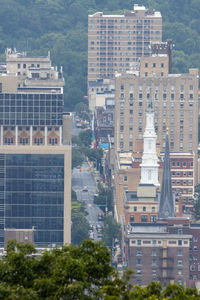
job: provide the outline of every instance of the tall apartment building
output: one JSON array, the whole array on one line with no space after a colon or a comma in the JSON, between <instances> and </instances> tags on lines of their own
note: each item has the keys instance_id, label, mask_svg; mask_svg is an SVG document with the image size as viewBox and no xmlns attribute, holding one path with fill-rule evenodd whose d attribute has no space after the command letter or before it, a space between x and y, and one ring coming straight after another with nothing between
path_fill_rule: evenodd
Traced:
<instances>
[{"instance_id":1,"label":"tall apartment building","mask_svg":"<svg viewBox=\"0 0 200 300\"><path fill-rule=\"evenodd\" d=\"M198 141L198 69L189 69L189 73L185 74L168 74L168 64L169 60L167 55L155 55L153 56L141 59L140 68L139 70L116 75L115 110L115 151L133 151L136 139L141 138L144 131L145 123L145 111L147 107L147 102L150 97L152 101L155 114L155 127L162 152L164 151L166 131L168 129L169 133L170 147L171 152L192 152L197 153Z\"/></svg>"},{"instance_id":2,"label":"tall apartment building","mask_svg":"<svg viewBox=\"0 0 200 300\"><path fill-rule=\"evenodd\" d=\"M63 115L63 92L64 80L62 76L62 71L52 67L49 55L42 58L27 57L25 53L19 53L7 50L7 73L0 75L0 84L1 88L0 95L0 246L4 247L4 233L10 229L19 230L34 229L34 242L37 247L60 245L70 242L71 228L71 135L70 125L71 119L70 114Z\"/></svg>"},{"instance_id":3,"label":"tall apartment building","mask_svg":"<svg viewBox=\"0 0 200 300\"><path fill-rule=\"evenodd\" d=\"M132 11L121 15L104 15L102 11L88 16L88 82L103 78L114 78L115 72L123 72L130 69L131 64L138 61L141 56L145 56L146 57L150 55L151 51L150 42L162 42L162 17L160 13L135 4Z\"/></svg>"}]
</instances>

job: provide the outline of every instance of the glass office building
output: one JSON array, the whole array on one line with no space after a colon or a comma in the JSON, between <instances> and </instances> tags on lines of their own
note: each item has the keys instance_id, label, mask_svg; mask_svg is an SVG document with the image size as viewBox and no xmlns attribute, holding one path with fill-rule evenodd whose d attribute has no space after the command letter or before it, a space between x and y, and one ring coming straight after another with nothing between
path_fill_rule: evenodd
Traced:
<instances>
[{"instance_id":1,"label":"glass office building","mask_svg":"<svg viewBox=\"0 0 200 300\"><path fill-rule=\"evenodd\" d=\"M63 94L57 94L53 93L49 94L26 94L0 93L0 125L5 125L9 126L22 125L26 126L29 125L41 126L48 125L56 125L54 126L62 125L63 101Z\"/></svg>"},{"instance_id":2,"label":"glass office building","mask_svg":"<svg viewBox=\"0 0 200 300\"><path fill-rule=\"evenodd\" d=\"M34 244L39 247L56 245L63 245L64 225L64 154L0 154L0 247L4 247L4 228L27 229L34 227Z\"/></svg>"}]
</instances>

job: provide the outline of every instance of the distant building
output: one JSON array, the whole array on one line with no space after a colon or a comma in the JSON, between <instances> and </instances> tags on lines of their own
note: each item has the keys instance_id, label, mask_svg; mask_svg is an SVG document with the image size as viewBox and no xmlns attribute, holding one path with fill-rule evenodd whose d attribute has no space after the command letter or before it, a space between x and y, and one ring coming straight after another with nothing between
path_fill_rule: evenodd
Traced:
<instances>
[{"instance_id":1,"label":"distant building","mask_svg":"<svg viewBox=\"0 0 200 300\"><path fill-rule=\"evenodd\" d=\"M109 100L105 103L109 103L103 107L96 107L94 113L94 130L96 142L96 145L101 148L103 145L107 144L106 149L108 149L108 138L110 137L114 137L114 99L107 99Z\"/></svg>"},{"instance_id":2,"label":"distant building","mask_svg":"<svg viewBox=\"0 0 200 300\"><path fill-rule=\"evenodd\" d=\"M106 101L110 99L112 99L114 102L114 88L115 90L114 84L114 80L106 79L100 79L102 80L90 81L88 84L88 96L89 108L91 112L94 112L95 107L102 107L106 105Z\"/></svg>"},{"instance_id":3,"label":"distant building","mask_svg":"<svg viewBox=\"0 0 200 300\"><path fill-rule=\"evenodd\" d=\"M59 71L51 66L50 56L37 58L29 57L24 53L19 53L7 49L7 74L0 74L0 84L1 88L0 95L0 189L0 246L4 247L4 234L11 229L25 231L34 228L34 242L37 247L60 245L70 242L71 230L71 119L70 114L63 115L63 92L64 80L62 76L62 69Z\"/></svg>"},{"instance_id":4,"label":"distant building","mask_svg":"<svg viewBox=\"0 0 200 300\"><path fill-rule=\"evenodd\" d=\"M162 42L162 15L154 10L147 9L143 6L135 4L132 12L126 12L121 15L106 15L101 12L97 12L94 14L88 16L88 82L103 78L114 78L115 72L123 72L130 69L130 65L134 62L137 62L141 56L149 56L151 52L151 42Z\"/></svg>"}]
</instances>

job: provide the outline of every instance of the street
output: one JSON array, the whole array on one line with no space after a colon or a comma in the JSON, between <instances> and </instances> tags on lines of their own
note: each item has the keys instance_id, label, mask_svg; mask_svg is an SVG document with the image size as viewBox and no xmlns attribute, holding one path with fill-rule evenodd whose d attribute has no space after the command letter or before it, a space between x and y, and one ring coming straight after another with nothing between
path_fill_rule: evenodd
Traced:
<instances>
[{"instance_id":1,"label":"street","mask_svg":"<svg viewBox=\"0 0 200 300\"><path fill-rule=\"evenodd\" d=\"M98 193L97 192L97 189L92 172L87 162L84 162L81 168L82 169L75 168L73 169L72 176L72 187L75 192L76 192L78 201L84 202L86 205L86 209L88 213L87 218L91 226L90 238L95 240L99 240L101 238L100 236L100 232L98 232L97 227L102 227L103 223L102 221L98 221L98 214L102 212L100 208L96 206L93 202L94 194Z\"/></svg>"}]
</instances>

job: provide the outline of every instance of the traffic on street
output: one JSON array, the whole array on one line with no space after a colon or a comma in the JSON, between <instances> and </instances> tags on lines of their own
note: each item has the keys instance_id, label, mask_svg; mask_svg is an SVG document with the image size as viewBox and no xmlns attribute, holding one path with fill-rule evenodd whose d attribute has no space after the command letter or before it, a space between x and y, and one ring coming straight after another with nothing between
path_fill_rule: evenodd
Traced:
<instances>
[{"instance_id":1,"label":"traffic on street","mask_svg":"<svg viewBox=\"0 0 200 300\"><path fill-rule=\"evenodd\" d=\"M87 212L88 213L87 218L88 221L90 225L90 229L89 236L92 240L101 240L102 236L102 232L101 234L103 223L102 219L100 216L102 215L102 211L98 206L94 204L94 196L97 192L97 188L92 171L88 163L84 162L81 168L74 168L72 174L72 189L76 192L78 201L85 203Z\"/></svg>"}]
</instances>

